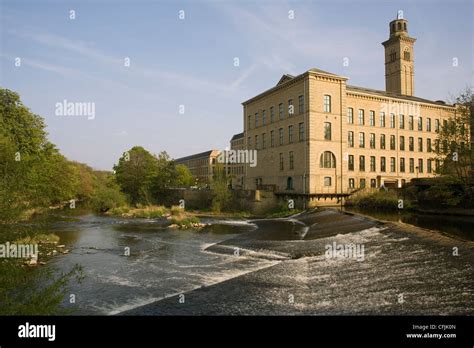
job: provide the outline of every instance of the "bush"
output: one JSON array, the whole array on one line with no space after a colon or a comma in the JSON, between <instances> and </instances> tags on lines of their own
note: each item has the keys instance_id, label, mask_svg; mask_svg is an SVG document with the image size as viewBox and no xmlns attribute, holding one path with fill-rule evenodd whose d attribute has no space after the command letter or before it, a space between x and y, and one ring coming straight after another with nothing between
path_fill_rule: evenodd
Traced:
<instances>
[{"instance_id":1,"label":"bush","mask_svg":"<svg viewBox=\"0 0 474 348\"><path fill-rule=\"evenodd\" d=\"M179 215L183 213L183 209L181 207L177 206L172 206L171 209L171 215L175 215L173 216Z\"/></svg>"},{"instance_id":2,"label":"bush","mask_svg":"<svg viewBox=\"0 0 474 348\"><path fill-rule=\"evenodd\" d=\"M287 203L285 202L279 202L279 204L272 209L267 213L266 218L282 218L290 216L301 212L303 210L295 209L291 209L289 208Z\"/></svg>"},{"instance_id":3,"label":"bush","mask_svg":"<svg viewBox=\"0 0 474 348\"><path fill-rule=\"evenodd\" d=\"M82 269L79 265L75 265L68 271L62 272L55 267L28 267L24 265L25 259L9 258L0 259L0 315L58 315L70 313L75 307L63 308L62 303L69 291L70 282L75 281L80 283L84 277ZM0 236L0 245L8 242L18 244L39 244L39 261L47 260L45 253L49 243L57 243L59 238L45 230L37 231L38 226L12 225L3 227Z\"/></svg>"},{"instance_id":4,"label":"bush","mask_svg":"<svg viewBox=\"0 0 474 348\"><path fill-rule=\"evenodd\" d=\"M351 196L347 203L348 205L352 205L359 209L372 210L398 210L398 196L396 192L392 191L375 191L377 192L362 193ZM407 201L403 208L407 208Z\"/></svg>"},{"instance_id":5,"label":"bush","mask_svg":"<svg viewBox=\"0 0 474 348\"><path fill-rule=\"evenodd\" d=\"M192 228L194 224L198 224L201 222L200 221L197 217L193 216L189 216L181 215L183 216L178 216L172 217L170 221L171 223L176 225L181 228Z\"/></svg>"},{"instance_id":6,"label":"bush","mask_svg":"<svg viewBox=\"0 0 474 348\"><path fill-rule=\"evenodd\" d=\"M90 200L90 204L93 210L100 212L105 212L111 209L120 207L126 205L126 199L124 194L117 189L113 187L103 187L98 189L95 193Z\"/></svg>"},{"instance_id":7,"label":"bush","mask_svg":"<svg viewBox=\"0 0 474 348\"><path fill-rule=\"evenodd\" d=\"M126 214L130 211L130 207L126 206L122 206L124 207L119 207L110 209L107 213L108 215L117 216L122 216Z\"/></svg>"},{"instance_id":8,"label":"bush","mask_svg":"<svg viewBox=\"0 0 474 348\"><path fill-rule=\"evenodd\" d=\"M421 207L422 206L437 208L444 207L466 207L466 201L470 201L469 197L468 190L457 178L450 176L444 176L432 179L428 182L432 185L425 189L418 189L416 193L417 199Z\"/></svg>"}]
</instances>

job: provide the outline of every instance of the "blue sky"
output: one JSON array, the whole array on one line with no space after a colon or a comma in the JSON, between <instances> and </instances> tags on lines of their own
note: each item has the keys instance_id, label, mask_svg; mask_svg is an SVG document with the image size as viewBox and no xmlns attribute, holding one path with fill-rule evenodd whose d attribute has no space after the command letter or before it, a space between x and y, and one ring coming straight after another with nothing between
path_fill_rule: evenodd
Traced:
<instances>
[{"instance_id":1,"label":"blue sky","mask_svg":"<svg viewBox=\"0 0 474 348\"><path fill-rule=\"evenodd\" d=\"M349 77L349 84L384 90L383 42L388 38L388 24L401 8L409 24L409 34L417 39L415 46L415 91L417 96L435 100L446 99L473 82L473 2L469 0L437 1L399 1L361 0L343 1L114 1L50 1L0 0L1 37L0 46L0 85L18 92L26 105L34 112L45 118L51 139L69 159L86 163L97 169L111 169L123 152L135 145L141 145L155 154L164 149L174 158L214 148L222 149L227 146L232 135L242 131L242 102L274 85L284 73L299 74L311 68L318 68ZM95 102L96 115L93 121L83 117L63 117L55 115L55 104L64 100L75 102ZM21 67L15 67L15 57L21 57ZM130 67L123 66L125 57L130 57ZM343 67L343 57L349 58L349 66ZM70 20L70 10L74 10L77 18ZM185 20L179 18L179 10L184 10ZM239 57L239 67L234 66L234 57ZM179 105L185 105L184 114L179 113ZM294 19L287 18L290 10L294 11ZM453 67L453 58L457 58L458 66Z\"/></svg>"}]
</instances>

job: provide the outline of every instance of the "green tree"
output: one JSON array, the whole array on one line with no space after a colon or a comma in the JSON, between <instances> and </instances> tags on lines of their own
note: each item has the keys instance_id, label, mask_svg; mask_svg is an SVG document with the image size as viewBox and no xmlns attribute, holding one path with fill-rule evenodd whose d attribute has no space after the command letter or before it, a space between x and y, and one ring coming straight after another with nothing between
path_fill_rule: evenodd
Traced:
<instances>
[{"instance_id":1,"label":"green tree","mask_svg":"<svg viewBox=\"0 0 474 348\"><path fill-rule=\"evenodd\" d=\"M8 222L16 220L27 207L27 198L28 198L24 189L25 174L28 169L24 167L24 162L18 161L15 160L16 147L12 140L0 132L0 222Z\"/></svg>"},{"instance_id":2,"label":"green tree","mask_svg":"<svg viewBox=\"0 0 474 348\"><path fill-rule=\"evenodd\" d=\"M116 181L116 177L112 173L103 171L94 171L94 189L93 194L89 201L91 206L95 211L102 212L108 211L110 209L120 207L126 205L127 201L125 196L120 190L120 188Z\"/></svg>"},{"instance_id":3,"label":"green tree","mask_svg":"<svg viewBox=\"0 0 474 348\"><path fill-rule=\"evenodd\" d=\"M443 176L434 181L434 185L424 192L425 200L435 201L441 205L469 207L473 205L474 199L474 146L473 142L474 120L473 94L471 89L467 88L458 95L455 99L455 115L445 122L440 129L437 140L436 153L436 158L440 164L437 172Z\"/></svg>"},{"instance_id":4,"label":"green tree","mask_svg":"<svg viewBox=\"0 0 474 348\"><path fill-rule=\"evenodd\" d=\"M454 116L442 125L437 140L439 145L436 149L437 158L441 164L439 170L439 174L448 175L458 180L464 185L468 185L472 184L472 172L474 168L474 149L472 135L474 121L473 110L473 97L472 90L468 88L462 92L455 100L456 107Z\"/></svg>"},{"instance_id":5,"label":"green tree","mask_svg":"<svg viewBox=\"0 0 474 348\"><path fill-rule=\"evenodd\" d=\"M22 103L18 94L7 89L0 88L0 131L9 137L15 145L15 150L22 155L39 155L41 152L49 143L46 137L45 124L43 118L33 113L26 107Z\"/></svg>"},{"instance_id":6,"label":"green tree","mask_svg":"<svg viewBox=\"0 0 474 348\"><path fill-rule=\"evenodd\" d=\"M132 204L136 204L140 203L147 204L151 203L151 189L153 181L156 177L157 173L157 158L140 146L135 146L123 154L118 163L114 168L116 176L116 180L122 190L129 198Z\"/></svg>"},{"instance_id":7,"label":"green tree","mask_svg":"<svg viewBox=\"0 0 474 348\"><path fill-rule=\"evenodd\" d=\"M172 162L168 154L164 150L158 154L156 165L157 165L155 175L152 181L152 188L153 196L156 198L162 194L168 189L174 186L177 179L175 167L174 162Z\"/></svg>"},{"instance_id":8,"label":"green tree","mask_svg":"<svg viewBox=\"0 0 474 348\"><path fill-rule=\"evenodd\" d=\"M176 174L176 180L175 185L178 187L188 187L194 184L194 179L188 167L184 165L180 164L179 164L175 166Z\"/></svg>"},{"instance_id":9,"label":"green tree","mask_svg":"<svg viewBox=\"0 0 474 348\"><path fill-rule=\"evenodd\" d=\"M39 116L34 114L22 104L18 94L7 89L0 89L0 173L1 177L0 188L0 221L12 221L18 218L24 210L41 206L44 207L74 198L74 172L68 161L59 152L53 144L48 141L43 119Z\"/></svg>"},{"instance_id":10,"label":"green tree","mask_svg":"<svg viewBox=\"0 0 474 348\"><path fill-rule=\"evenodd\" d=\"M229 206L232 196L229 187L229 178L227 174L223 165L219 163L214 167L213 179L211 183L211 189L213 193L212 210L219 212L225 209Z\"/></svg>"}]
</instances>

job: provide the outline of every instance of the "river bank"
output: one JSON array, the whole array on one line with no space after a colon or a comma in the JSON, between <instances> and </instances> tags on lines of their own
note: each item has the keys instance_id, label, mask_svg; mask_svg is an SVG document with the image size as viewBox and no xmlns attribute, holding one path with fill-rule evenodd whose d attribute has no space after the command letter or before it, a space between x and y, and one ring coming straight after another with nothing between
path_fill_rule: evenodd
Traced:
<instances>
[{"instance_id":1,"label":"river bank","mask_svg":"<svg viewBox=\"0 0 474 348\"><path fill-rule=\"evenodd\" d=\"M279 229L269 220L252 220L257 228L212 245L206 248L206 252L254 258L272 260L275 264L214 285L177 295L120 313L126 315L284 315L288 314L311 315L348 314L410 314L417 315L474 314L474 299L472 275L474 263L473 243L454 239L435 232L388 222L379 221L359 215L345 213L334 210L323 210L299 214L288 219L277 219ZM347 258L327 257L328 245L351 245L364 245L365 254L363 261Z\"/></svg>"}]
</instances>

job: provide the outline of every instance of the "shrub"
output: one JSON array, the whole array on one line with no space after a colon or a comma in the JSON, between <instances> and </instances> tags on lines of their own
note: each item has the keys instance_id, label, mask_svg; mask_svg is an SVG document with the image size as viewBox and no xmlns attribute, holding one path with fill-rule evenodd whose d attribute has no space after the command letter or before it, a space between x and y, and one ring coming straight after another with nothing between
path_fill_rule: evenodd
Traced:
<instances>
[{"instance_id":1,"label":"shrub","mask_svg":"<svg viewBox=\"0 0 474 348\"><path fill-rule=\"evenodd\" d=\"M184 216L178 216L172 217L170 221L171 223L176 225L181 228L189 228L193 227L193 224L197 224L201 222L200 221L197 217L193 216L186 216L182 215Z\"/></svg>"},{"instance_id":2,"label":"shrub","mask_svg":"<svg viewBox=\"0 0 474 348\"><path fill-rule=\"evenodd\" d=\"M24 259L14 258L5 258L0 261L0 315L58 315L70 313L75 307L66 308L62 306L63 301L70 292L69 287L71 281L81 282L84 276L81 266L75 265L68 271L61 272L57 267L24 267ZM0 244L10 243L21 244L39 243L40 261L45 259L44 253L48 246L43 244L59 242L59 238L45 230L38 231L38 226L17 225L4 226L0 235Z\"/></svg>"},{"instance_id":3,"label":"shrub","mask_svg":"<svg viewBox=\"0 0 474 348\"><path fill-rule=\"evenodd\" d=\"M181 207L177 206L172 206L170 212L171 210L171 215L178 215L182 214L184 210Z\"/></svg>"},{"instance_id":4,"label":"shrub","mask_svg":"<svg viewBox=\"0 0 474 348\"><path fill-rule=\"evenodd\" d=\"M90 204L93 209L98 212L105 212L111 209L123 206L126 204L126 199L124 194L114 187L103 187L98 189L92 197L90 201Z\"/></svg>"},{"instance_id":5,"label":"shrub","mask_svg":"<svg viewBox=\"0 0 474 348\"><path fill-rule=\"evenodd\" d=\"M158 218L162 217L168 213L168 211L166 207L162 206L150 206L144 208L132 210L131 215L136 218L146 218L150 219L154 218Z\"/></svg>"},{"instance_id":6,"label":"shrub","mask_svg":"<svg viewBox=\"0 0 474 348\"><path fill-rule=\"evenodd\" d=\"M361 209L372 210L394 210L398 209L398 197L396 192L392 191L375 191L377 192L362 193L351 196L347 203L348 205L352 205L356 207ZM407 204L405 204L403 208L407 208Z\"/></svg>"}]
</instances>

